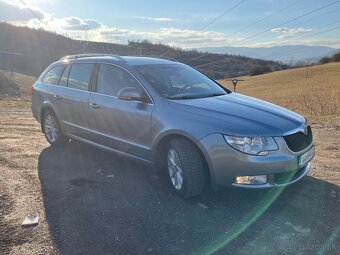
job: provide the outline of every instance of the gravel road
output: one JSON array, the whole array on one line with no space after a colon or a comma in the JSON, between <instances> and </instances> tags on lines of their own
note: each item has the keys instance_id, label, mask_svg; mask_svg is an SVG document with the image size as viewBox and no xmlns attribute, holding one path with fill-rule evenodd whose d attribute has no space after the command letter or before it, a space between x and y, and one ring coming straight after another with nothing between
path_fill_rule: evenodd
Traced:
<instances>
[{"instance_id":1,"label":"gravel road","mask_svg":"<svg viewBox=\"0 0 340 255\"><path fill-rule=\"evenodd\" d=\"M0 108L0 254L60 254L64 255L91 254L271 254L340 254L340 205L339 146L340 126L312 124L317 142L317 153L314 166L309 175L299 182L282 190L278 189L261 191L229 189L215 193L207 190L202 196L186 201L173 194L164 180L150 174L148 167L74 141L64 148L50 148L28 109L12 109ZM21 223L25 216L33 212L38 212L40 217L39 226L22 228ZM328 134L332 134L334 143L327 146L318 141Z\"/></svg>"}]
</instances>

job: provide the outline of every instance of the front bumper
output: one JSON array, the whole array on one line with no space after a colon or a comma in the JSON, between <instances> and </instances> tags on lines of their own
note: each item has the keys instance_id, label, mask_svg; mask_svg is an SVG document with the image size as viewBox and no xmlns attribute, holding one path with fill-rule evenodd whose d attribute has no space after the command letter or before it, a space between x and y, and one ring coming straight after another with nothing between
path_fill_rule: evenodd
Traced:
<instances>
[{"instance_id":1,"label":"front bumper","mask_svg":"<svg viewBox=\"0 0 340 255\"><path fill-rule=\"evenodd\" d=\"M273 137L280 149L275 151L270 151L267 156L258 156L245 154L236 150L228 145L221 134L212 134L200 140L197 144L201 149L207 161L210 172L211 183L213 188L233 186L233 187L252 188L261 188L280 187L288 185L298 181L307 174L311 167L311 163L309 162L305 165L299 168L299 160L300 156L312 148L314 145L312 144L303 150L297 153L290 151L282 137ZM267 182L264 184L236 184L235 181L236 177L241 176L254 176L257 175L267 175Z\"/></svg>"}]
</instances>

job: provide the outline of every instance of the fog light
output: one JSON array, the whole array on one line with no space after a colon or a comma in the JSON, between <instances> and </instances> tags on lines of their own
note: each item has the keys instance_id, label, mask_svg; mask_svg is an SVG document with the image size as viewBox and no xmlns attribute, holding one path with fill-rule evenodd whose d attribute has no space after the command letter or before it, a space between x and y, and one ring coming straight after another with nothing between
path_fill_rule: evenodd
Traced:
<instances>
[{"instance_id":1,"label":"fog light","mask_svg":"<svg viewBox=\"0 0 340 255\"><path fill-rule=\"evenodd\" d=\"M238 184L263 184L267 183L267 175L258 175L254 176L240 176L236 177L235 183Z\"/></svg>"}]
</instances>

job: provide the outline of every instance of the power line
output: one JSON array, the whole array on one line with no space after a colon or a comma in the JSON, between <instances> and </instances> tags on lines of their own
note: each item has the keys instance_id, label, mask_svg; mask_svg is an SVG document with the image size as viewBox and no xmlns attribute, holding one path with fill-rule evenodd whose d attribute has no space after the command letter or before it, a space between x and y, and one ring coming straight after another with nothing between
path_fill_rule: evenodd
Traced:
<instances>
[{"instance_id":1,"label":"power line","mask_svg":"<svg viewBox=\"0 0 340 255\"><path fill-rule=\"evenodd\" d=\"M317 35L323 34L329 32L339 29L340 29L340 26L337 26L333 27L329 29L317 32L318 33L313 33L312 35L308 35L310 37L315 37ZM288 55L287 52L284 54L277 55L273 58L281 57L290 56L290 55L295 53L296 52L301 52L301 50L293 50L295 51L288 52ZM330 23L332 24L336 23L334 22ZM302 35L302 36L306 36L307 35ZM296 36L299 37L300 37L300 36Z\"/></svg>"},{"instance_id":2,"label":"power line","mask_svg":"<svg viewBox=\"0 0 340 255\"><path fill-rule=\"evenodd\" d=\"M326 12L316 16L310 18L306 20L300 21L302 22L294 23L294 26L297 26L302 24L307 23L310 21L323 16L334 12L338 12L339 10L339 8L334 8L336 9L332 9Z\"/></svg>"},{"instance_id":3,"label":"power line","mask_svg":"<svg viewBox=\"0 0 340 255\"><path fill-rule=\"evenodd\" d=\"M255 34L241 40L236 43L239 44L250 39L258 36L270 31L275 28L280 27L287 24L291 22L299 19L326 8L340 2L340 0L338 0L331 3L318 8L308 12L284 22L270 28Z\"/></svg>"},{"instance_id":4,"label":"power line","mask_svg":"<svg viewBox=\"0 0 340 255\"><path fill-rule=\"evenodd\" d=\"M240 1L229 9L219 16L214 19L202 28L201 27L200 31L203 31L211 25L226 15L237 7L245 1L246 0L242 0Z\"/></svg>"},{"instance_id":5,"label":"power line","mask_svg":"<svg viewBox=\"0 0 340 255\"><path fill-rule=\"evenodd\" d=\"M196 32L195 33L195 34L203 31L211 25L216 22L223 17L229 13L244 2L247 0L242 0L238 2L237 3L222 14L217 17L207 24L200 29ZM173 49L171 48L169 49L160 55L160 56L164 56L165 55Z\"/></svg>"},{"instance_id":6,"label":"power line","mask_svg":"<svg viewBox=\"0 0 340 255\"><path fill-rule=\"evenodd\" d=\"M258 33L257 33L242 40L236 43L236 45L247 40L255 37L262 34L272 30L273 29L287 24L291 22L316 12L333 5L340 2L340 0L338 0L326 5L325 5L313 10L298 16L275 26ZM201 67L217 63L222 62L227 58L225 58L207 63L200 65L194 67L196 68Z\"/></svg>"},{"instance_id":7,"label":"power line","mask_svg":"<svg viewBox=\"0 0 340 255\"><path fill-rule=\"evenodd\" d=\"M284 11L292 7L298 3L300 3L303 1L299 0L298 0L289 5L284 7L285 8L280 9L277 11L266 16L265 17L258 20L248 25L233 33L230 36L237 34L240 32L241 32L267 19Z\"/></svg>"},{"instance_id":8,"label":"power line","mask_svg":"<svg viewBox=\"0 0 340 255\"><path fill-rule=\"evenodd\" d=\"M38 16L27 4L24 0L19 0L20 3L26 7L27 7L27 8L34 17L39 20L40 23L45 26L45 25L48 26L48 24L44 24L44 23L41 18L41 17Z\"/></svg>"},{"instance_id":9,"label":"power line","mask_svg":"<svg viewBox=\"0 0 340 255\"><path fill-rule=\"evenodd\" d=\"M313 38L313 36L327 32L329 31L327 30L323 31L321 31L312 33L296 35L292 37L288 38L290 39L294 39L302 37L310 36L310 34ZM300 24L308 22L316 18L320 18L320 17L335 11L337 11L337 9L335 9L322 14L307 20L303 22L298 22L300 23L295 24L295 26ZM329 26L340 22L340 20L339 19L334 21L314 28L312 29L316 30ZM301 50L296 50L292 51L287 54L287 51L286 53L277 55L271 59L269 60L272 60L280 56L287 56L291 54L292 53L300 51ZM282 38L278 41L276 41L277 43L284 42L285 42L286 38ZM264 59L266 59L266 56L264 56ZM330 30L334 30L333 28Z\"/></svg>"},{"instance_id":10,"label":"power line","mask_svg":"<svg viewBox=\"0 0 340 255\"><path fill-rule=\"evenodd\" d=\"M283 8L269 15L265 16L265 17L254 22L248 25L233 33L229 35L229 37L237 34L242 31L255 25L269 18L270 17L282 12L301 2L302 1L298 0ZM186 63L188 63L194 60L199 59L209 54L208 52L208 54L204 54L200 56L193 58L189 60L186 60Z\"/></svg>"}]
</instances>

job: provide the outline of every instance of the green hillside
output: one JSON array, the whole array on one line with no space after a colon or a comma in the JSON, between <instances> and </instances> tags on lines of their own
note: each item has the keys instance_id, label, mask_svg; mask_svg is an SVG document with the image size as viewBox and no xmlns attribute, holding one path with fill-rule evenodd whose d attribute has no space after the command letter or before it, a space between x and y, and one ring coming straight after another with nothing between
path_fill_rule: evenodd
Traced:
<instances>
[{"instance_id":1,"label":"green hillside","mask_svg":"<svg viewBox=\"0 0 340 255\"><path fill-rule=\"evenodd\" d=\"M6 23L0 23L0 69L19 72L24 74L37 76L52 62L57 60L66 55L84 53L108 53L120 55L147 55L158 56L167 51L166 56L188 64L194 67L217 61L219 62L199 68L198 69L214 79L222 79L226 77L231 77L249 75L256 67L262 67L268 71L272 71L286 69L287 66L276 62L223 54L214 54L198 52L194 50L185 50L178 48L172 48L168 46L160 44L153 44L147 41L135 42L131 42L127 45L73 40L63 36L41 30L35 30L25 27L18 27L10 25Z\"/></svg>"}]
</instances>

